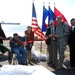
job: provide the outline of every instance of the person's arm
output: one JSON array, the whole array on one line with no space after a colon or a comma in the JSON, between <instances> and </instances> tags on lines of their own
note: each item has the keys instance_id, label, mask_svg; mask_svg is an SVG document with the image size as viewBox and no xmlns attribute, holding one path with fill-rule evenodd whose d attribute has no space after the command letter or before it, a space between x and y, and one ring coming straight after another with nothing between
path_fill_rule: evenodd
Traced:
<instances>
[{"instance_id":1,"label":"person's arm","mask_svg":"<svg viewBox=\"0 0 75 75\"><path fill-rule=\"evenodd\" d=\"M32 32L30 38L31 36L30 40L31 38L31 43L33 46L34 40L34 32Z\"/></svg>"},{"instance_id":2,"label":"person's arm","mask_svg":"<svg viewBox=\"0 0 75 75\"><path fill-rule=\"evenodd\" d=\"M18 44L13 41L15 40L11 40L10 39L9 44L12 49L16 47Z\"/></svg>"},{"instance_id":3,"label":"person's arm","mask_svg":"<svg viewBox=\"0 0 75 75\"><path fill-rule=\"evenodd\" d=\"M34 32L32 32L32 39L34 42Z\"/></svg>"},{"instance_id":4,"label":"person's arm","mask_svg":"<svg viewBox=\"0 0 75 75\"><path fill-rule=\"evenodd\" d=\"M47 38L49 35L49 28L47 28L46 35Z\"/></svg>"},{"instance_id":5,"label":"person's arm","mask_svg":"<svg viewBox=\"0 0 75 75\"><path fill-rule=\"evenodd\" d=\"M23 33L25 33L25 37L27 38L27 30Z\"/></svg>"},{"instance_id":6,"label":"person's arm","mask_svg":"<svg viewBox=\"0 0 75 75\"><path fill-rule=\"evenodd\" d=\"M2 37L5 38L6 38L6 36L3 30L2 31Z\"/></svg>"},{"instance_id":7,"label":"person's arm","mask_svg":"<svg viewBox=\"0 0 75 75\"><path fill-rule=\"evenodd\" d=\"M53 34L51 34L51 31L49 27L46 32L46 39L54 37L53 36Z\"/></svg>"}]
</instances>

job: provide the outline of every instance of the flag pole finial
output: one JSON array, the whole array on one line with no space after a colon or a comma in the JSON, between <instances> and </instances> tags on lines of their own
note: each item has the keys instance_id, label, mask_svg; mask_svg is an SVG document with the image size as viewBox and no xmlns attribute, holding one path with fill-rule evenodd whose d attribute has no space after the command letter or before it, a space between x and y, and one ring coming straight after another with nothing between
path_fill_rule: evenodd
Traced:
<instances>
[{"instance_id":1,"label":"flag pole finial","mask_svg":"<svg viewBox=\"0 0 75 75\"><path fill-rule=\"evenodd\" d=\"M50 6L50 2L48 2L49 7Z\"/></svg>"},{"instance_id":2,"label":"flag pole finial","mask_svg":"<svg viewBox=\"0 0 75 75\"><path fill-rule=\"evenodd\" d=\"M32 0L32 3L34 3L34 0Z\"/></svg>"},{"instance_id":3,"label":"flag pole finial","mask_svg":"<svg viewBox=\"0 0 75 75\"><path fill-rule=\"evenodd\" d=\"M43 2L43 5L45 5L45 2Z\"/></svg>"},{"instance_id":4,"label":"flag pole finial","mask_svg":"<svg viewBox=\"0 0 75 75\"><path fill-rule=\"evenodd\" d=\"M55 1L54 3L54 8L55 6Z\"/></svg>"}]
</instances>

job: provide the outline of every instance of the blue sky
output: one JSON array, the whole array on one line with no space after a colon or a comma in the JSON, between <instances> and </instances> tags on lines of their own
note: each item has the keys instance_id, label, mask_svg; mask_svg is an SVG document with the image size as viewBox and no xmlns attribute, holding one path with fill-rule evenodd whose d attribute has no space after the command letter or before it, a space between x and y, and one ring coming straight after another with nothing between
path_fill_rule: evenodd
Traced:
<instances>
[{"instance_id":1,"label":"blue sky","mask_svg":"<svg viewBox=\"0 0 75 75\"><path fill-rule=\"evenodd\" d=\"M32 0L0 0L0 22L4 21L5 22L18 22L22 25L6 25L2 24L2 27L7 37L10 36L12 36L14 32L17 32L19 35L24 36L24 31L25 31L27 26L30 25L31 25L32 15ZM55 7L61 12L63 12L61 13L65 16L69 23L70 25L70 19L75 17L75 0L34 0L35 7L36 11L37 18L39 26L41 27L42 23L42 19L43 9L43 2L45 2L45 7L48 8L48 2L50 2L50 6L53 11L54 11L54 4L55 2Z\"/></svg>"}]
</instances>

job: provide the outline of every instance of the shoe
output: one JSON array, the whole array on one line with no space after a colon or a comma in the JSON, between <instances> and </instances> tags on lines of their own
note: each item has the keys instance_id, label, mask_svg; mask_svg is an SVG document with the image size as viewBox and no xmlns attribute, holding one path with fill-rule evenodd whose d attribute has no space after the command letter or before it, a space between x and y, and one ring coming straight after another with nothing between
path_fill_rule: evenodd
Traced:
<instances>
[{"instance_id":1,"label":"shoe","mask_svg":"<svg viewBox=\"0 0 75 75\"><path fill-rule=\"evenodd\" d=\"M21 64L23 65L28 65L28 63L26 62L24 63Z\"/></svg>"},{"instance_id":2,"label":"shoe","mask_svg":"<svg viewBox=\"0 0 75 75\"><path fill-rule=\"evenodd\" d=\"M0 67L4 66L0 64Z\"/></svg>"},{"instance_id":3,"label":"shoe","mask_svg":"<svg viewBox=\"0 0 75 75\"><path fill-rule=\"evenodd\" d=\"M58 67L56 66L58 65L53 63L52 66L54 67Z\"/></svg>"},{"instance_id":4,"label":"shoe","mask_svg":"<svg viewBox=\"0 0 75 75\"><path fill-rule=\"evenodd\" d=\"M52 67L55 67L55 65L56 64L52 63Z\"/></svg>"},{"instance_id":5,"label":"shoe","mask_svg":"<svg viewBox=\"0 0 75 75\"><path fill-rule=\"evenodd\" d=\"M17 63L20 65L22 65L22 63Z\"/></svg>"},{"instance_id":6,"label":"shoe","mask_svg":"<svg viewBox=\"0 0 75 75\"><path fill-rule=\"evenodd\" d=\"M75 70L75 67L73 67L69 66L68 69L72 69Z\"/></svg>"},{"instance_id":7,"label":"shoe","mask_svg":"<svg viewBox=\"0 0 75 75\"><path fill-rule=\"evenodd\" d=\"M63 67L61 63L54 69L62 69Z\"/></svg>"},{"instance_id":8,"label":"shoe","mask_svg":"<svg viewBox=\"0 0 75 75\"><path fill-rule=\"evenodd\" d=\"M46 64L52 64L54 62L49 62Z\"/></svg>"},{"instance_id":9,"label":"shoe","mask_svg":"<svg viewBox=\"0 0 75 75\"><path fill-rule=\"evenodd\" d=\"M12 62L12 60L7 61L9 62L10 65Z\"/></svg>"},{"instance_id":10,"label":"shoe","mask_svg":"<svg viewBox=\"0 0 75 75\"><path fill-rule=\"evenodd\" d=\"M73 70L75 70L75 67L72 67Z\"/></svg>"},{"instance_id":11,"label":"shoe","mask_svg":"<svg viewBox=\"0 0 75 75\"><path fill-rule=\"evenodd\" d=\"M69 69L75 70L75 67L70 67Z\"/></svg>"},{"instance_id":12,"label":"shoe","mask_svg":"<svg viewBox=\"0 0 75 75\"><path fill-rule=\"evenodd\" d=\"M33 63L31 61L27 62L31 65L33 65Z\"/></svg>"}]
</instances>

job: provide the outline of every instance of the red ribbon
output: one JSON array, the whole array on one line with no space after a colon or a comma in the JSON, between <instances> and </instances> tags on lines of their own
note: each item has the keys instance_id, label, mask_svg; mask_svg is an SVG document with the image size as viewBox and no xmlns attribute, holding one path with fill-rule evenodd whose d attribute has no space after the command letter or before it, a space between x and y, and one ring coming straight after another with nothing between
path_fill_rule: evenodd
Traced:
<instances>
[{"instance_id":1,"label":"red ribbon","mask_svg":"<svg viewBox=\"0 0 75 75\"><path fill-rule=\"evenodd\" d=\"M24 44L22 45L33 43L33 41L31 40L26 42L20 41L19 40L19 44ZM15 43L14 41L10 40L10 42Z\"/></svg>"}]
</instances>

